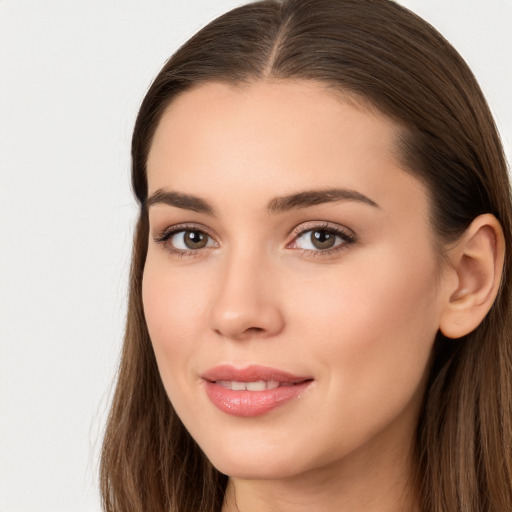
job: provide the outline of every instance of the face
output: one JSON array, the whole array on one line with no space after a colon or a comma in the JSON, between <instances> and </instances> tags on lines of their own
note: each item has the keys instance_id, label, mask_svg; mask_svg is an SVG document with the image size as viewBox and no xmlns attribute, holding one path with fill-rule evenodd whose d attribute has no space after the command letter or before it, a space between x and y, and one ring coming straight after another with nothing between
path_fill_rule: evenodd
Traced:
<instances>
[{"instance_id":1,"label":"face","mask_svg":"<svg viewBox=\"0 0 512 512\"><path fill-rule=\"evenodd\" d=\"M143 284L144 310L161 377L170 400L183 423L214 465L223 473L244 478L283 478L329 467L340 468L364 460L382 464L409 449L418 415L429 358L445 297L429 217L429 201L423 183L402 169L395 145L399 128L384 116L345 100L318 84L303 82L256 83L242 86L207 84L179 96L164 114L154 136L148 161L150 235Z\"/></svg>"}]
</instances>

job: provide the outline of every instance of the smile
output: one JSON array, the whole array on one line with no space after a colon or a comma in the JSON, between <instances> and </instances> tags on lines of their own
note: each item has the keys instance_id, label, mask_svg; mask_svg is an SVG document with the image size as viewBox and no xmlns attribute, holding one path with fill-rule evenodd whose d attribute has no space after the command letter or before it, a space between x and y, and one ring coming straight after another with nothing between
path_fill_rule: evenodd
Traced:
<instances>
[{"instance_id":1,"label":"smile","mask_svg":"<svg viewBox=\"0 0 512 512\"><path fill-rule=\"evenodd\" d=\"M296 384L294 383L274 381L268 381L260 380L258 381L249 382L237 381L216 381L216 384L225 388L237 391L263 391L277 388L281 386L292 386Z\"/></svg>"},{"instance_id":2,"label":"smile","mask_svg":"<svg viewBox=\"0 0 512 512\"><path fill-rule=\"evenodd\" d=\"M277 407L295 398L301 397L306 389L314 380L309 377L302 377L268 367L256 366L251 366L244 369L238 369L228 365L213 368L201 376L204 382L206 394L213 405L226 414L242 417L253 417L265 414Z\"/></svg>"}]
</instances>

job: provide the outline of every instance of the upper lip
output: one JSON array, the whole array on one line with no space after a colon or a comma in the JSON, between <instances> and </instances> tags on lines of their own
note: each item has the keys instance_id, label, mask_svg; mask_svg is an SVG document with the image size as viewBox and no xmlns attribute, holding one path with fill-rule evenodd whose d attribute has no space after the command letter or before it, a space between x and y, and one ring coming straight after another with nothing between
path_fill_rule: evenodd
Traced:
<instances>
[{"instance_id":1,"label":"upper lip","mask_svg":"<svg viewBox=\"0 0 512 512\"><path fill-rule=\"evenodd\" d=\"M312 377L291 374L291 373L270 367L256 365L252 365L242 368L237 368L231 365L225 364L211 368L202 374L201 378L209 382L224 381L249 382L262 381L274 381L286 383L299 383L308 380L312 380Z\"/></svg>"}]
</instances>

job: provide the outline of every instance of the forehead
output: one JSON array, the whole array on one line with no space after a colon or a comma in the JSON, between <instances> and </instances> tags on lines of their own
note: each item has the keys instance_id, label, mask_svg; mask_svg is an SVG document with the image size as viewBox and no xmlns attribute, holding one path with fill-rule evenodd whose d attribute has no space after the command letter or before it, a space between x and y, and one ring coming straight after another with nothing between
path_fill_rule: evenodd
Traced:
<instances>
[{"instance_id":1,"label":"forehead","mask_svg":"<svg viewBox=\"0 0 512 512\"><path fill-rule=\"evenodd\" d=\"M300 141L307 144L295 147L297 157L304 158L306 150L322 145L325 152L329 145L349 144L353 150L367 149L371 140L371 147L384 153L394 152L395 141L400 131L399 126L352 95L346 95L317 82L282 80L254 82L234 85L222 83L209 83L200 85L183 93L173 100L163 114L152 142L149 157L149 165L158 165L158 156L172 156L168 154L178 148L183 152L193 146L211 150L226 142L238 146L246 155L250 145L257 152L263 147L269 150ZM338 138L341 133L343 140Z\"/></svg>"},{"instance_id":2,"label":"forehead","mask_svg":"<svg viewBox=\"0 0 512 512\"><path fill-rule=\"evenodd\" d=\"M232 85L217 83L204 84L182 94L172 102L163 115L155 133L148 159L149 194L163 187L210 197L214 193L232 195L234 189L239 196L253 197L260 192L269 195L292 193L304 189L339 186L358 190L366 195L384 195L386 200L397 195L399 181L423 190L421 184L401 167L397 153L397 141L402 129L387 117L366 105L316 82L298 81L280 81Z\"/></svg>"}]
</instances>

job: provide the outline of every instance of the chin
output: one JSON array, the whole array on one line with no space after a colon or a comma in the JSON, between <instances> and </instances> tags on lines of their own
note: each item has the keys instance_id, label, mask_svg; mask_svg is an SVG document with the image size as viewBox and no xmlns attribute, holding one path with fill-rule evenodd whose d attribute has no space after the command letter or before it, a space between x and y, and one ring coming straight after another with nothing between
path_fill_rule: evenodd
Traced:
<instances>
[{"instance_id":1,"label":"chin","mask_svg":"<svg viewBox=\"0 0 512 512\"><path fill-rule=\"evenodd\" d=\"M283 479L292 477L313 468L314 464L303 457L301 450L294 447L288 447L262 446L260 442L249 446L232 443L228 449L223 445L219 445L210 450L204 450L205 454L216 469L222 473L234 478L253 480L262 480Z\"/></svg>"},{"instance_id":2,"label":"chin","mask_svg":"<svg viewBox=\"0 0 512 512\"><path fill-rule=\"evenodd\" d=\"M223 460L210 460L215 468L222 473L234 478L246 480L270 480L290 478L298 474L298 470L297 466L293 460L284 462L276 462L268 459L263 461L261 457L252 460L249 458L244 458L240 456L231 459L223 458Z\"/></svg>"}]
</instances>

